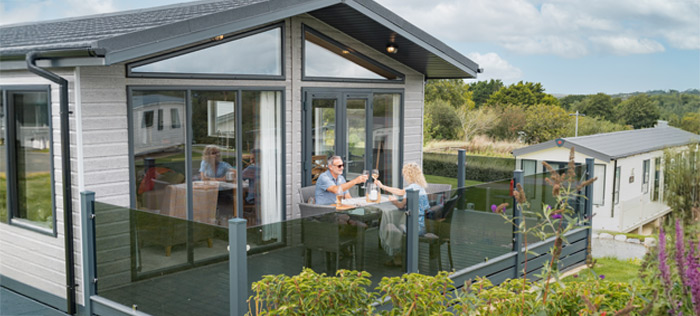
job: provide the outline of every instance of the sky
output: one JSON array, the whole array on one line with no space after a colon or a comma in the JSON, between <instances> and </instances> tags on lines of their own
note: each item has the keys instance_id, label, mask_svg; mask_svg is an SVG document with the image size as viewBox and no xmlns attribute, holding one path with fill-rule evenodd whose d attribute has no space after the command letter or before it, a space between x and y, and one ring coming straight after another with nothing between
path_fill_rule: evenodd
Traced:
<instances>
[{"instance_id":1,"label":"sky","mask_svg":"<svg viewBox=\"0 0 700 316\"><path fill-rule=\"evenodd\" d=\"M700 89L700 0L444 0L375 0L408 21L444 42L462 54L477 62L484 71L477 80L501 79L506 85L520 81L540 82L549 94L591 94L601 92L610 94L654 90L675 90ZM185 2L178 0L0 0L0 24L10 24L112 12Z\"/></svg>"}]
</instances>

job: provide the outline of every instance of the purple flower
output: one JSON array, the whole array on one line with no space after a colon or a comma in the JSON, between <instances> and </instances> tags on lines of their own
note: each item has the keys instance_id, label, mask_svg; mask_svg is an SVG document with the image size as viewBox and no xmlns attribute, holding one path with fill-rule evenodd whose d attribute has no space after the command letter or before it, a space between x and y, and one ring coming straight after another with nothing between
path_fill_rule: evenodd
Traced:
<instances>
[{"instance_id":1,"label":"purple flower","mask_svg":"<svg viewBox=\"0 0 700 316\"><path fill-rule=\"evenodd\" d=\"M562 217L562 215L558 213L554 213L556 214L552 214L551 217L553 219L561 219Z\"/></svg>"},{"instance_id":2,"label":"purple flower","mask_svg":"<svg viewBox=\"0 0 700 316\"><path fill-rule=\"evenodd\" d=\"M670 290L673 286L671 279L671 275L670 268L667 263L666 242L666 236L663 228L661 226L659 236L659 246L658 250L659 270L661 273L662 280L664 285L664 292L666 297L670 299ZM676 314L675 307L671 303L671 314Z\"/></svg>"},{"instance_id":3,"label":"purple flower","mask_svg":"<svg viewBox=\"0 0 700 316\"><path fill-rule=\"evenodd\" d=\"M698 315L700 315L700 256L697 256L695 247L693 247L692 241L688 240L688 250L685 259L686 264L684 272L685 277L683 278L685 283L689 284L691 297L691 302L693 303L695 312Z\"/></svg>"},{"instance_id":4,"label":"purple flower","mask_svg":"<svg viewBox=\"0 0 700 316\"><path fill-rule=\"evenodd\" d=\"M605 279L605 275L601 275L603 274L599 275L599 276L601 279Z\"/></svg>"},{"instance_id":5,"label":"purple flower","mask_svg":"<svg viewBox=\"0 0 700 316\"><path fill-rule=\"evenodd\" d=\"M547 211L550 211L552 209L551 206L547 205L546 208Z\"/></svg>"},{"instance_id":6,"label":"purple flower","mask_svg":"<svg viewBox=\"0 0 700 316\"><path fill-rule=\"evenodd\" d=\"M492 212L497 212L497 205L493 204L492 203L491 208Z\"/></svg>"},{"instance_id":7,"label":"purple flower","mask_svg":"<svg viewBox=\"0 0 700 316\"><path fill-rule=\"evenodd\" d=\"M574 278L578 278L580 276L578 274L574 274L573 276Z\"/></svg>"}]
</instances>

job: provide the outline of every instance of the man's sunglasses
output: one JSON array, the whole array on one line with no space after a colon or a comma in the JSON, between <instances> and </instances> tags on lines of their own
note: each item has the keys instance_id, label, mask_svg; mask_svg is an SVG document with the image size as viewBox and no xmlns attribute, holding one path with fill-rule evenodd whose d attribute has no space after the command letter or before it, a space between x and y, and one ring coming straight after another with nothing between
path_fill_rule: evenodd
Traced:
<instances>
[{"instance_id":1,"label":"man's sunglasses","mask_svg":"<svg viewBox=\"0 0 700 316\"><path fill-rule=\"evenodd\" d=\"M338 164L340 165L335 165L335 167L339 168L343 168L344 166L344 164Z\"/></svg>"}]
</instances>

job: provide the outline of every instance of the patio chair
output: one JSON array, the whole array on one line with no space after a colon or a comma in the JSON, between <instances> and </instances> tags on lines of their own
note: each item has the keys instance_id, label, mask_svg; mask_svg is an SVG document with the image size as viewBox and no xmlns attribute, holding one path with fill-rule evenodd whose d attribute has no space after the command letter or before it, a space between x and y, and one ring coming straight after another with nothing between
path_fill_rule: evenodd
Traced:
<instances>
[{"instance_id":1,"label":"patio chair","mask_svg":"<svg viewBox=\"0 0 700 316\"><path fill-rule=\"evenodd\" d=\"M352 254L352 268L355 269L356 263L356 234L351 233L357 229L345 227L350 225L339 224L335 214L335 208L331 206L316 205L305 203L299 203L302 217L302 239L305 249L304 255L306 267L312 267L312 259L311 255L313 250L325 252L326 258L326 268L330 273L331 267L331 254L335 254L335 270L339 270L340 254L345 249L349 249Z\"/></svg>"},{"instance_id":2,"label":"patio chair","mask_svg":"<svg viewBox=\"0 0 700 316\"><path fill-rule=\"evenodd\" d=\"M427 189L426 187L426 192L430 201L431 205L441 204L449 197L452 186L451 184L441 184L429 183Z\"/></svg>"},{"instance_id":3,"label":"patio chair","mask_svg":"<svg viewBox=\"0 0 700 316\"><path fill-rule=\"evenodd\" d=\"M426 220L426 231L434 234L438 236L438 262L440 269L442 269L441 254L439 250L442 245L446 243L448 251L448 257L450 270L452 270L454 265L451 249L451 229L453 212L456 207L456 204L459 199L460 195L455 195L455 196L447 200L443 205L439 206L432 221Z\"/></svg>"},{"instance_id":4,"label":"patio chair","mask_svg":"<svg viewBox=\"0 0 700 316\"><path fill-rule=\"evenodd\" d=\"M301 198L301 202L304 203L308 203L310 199L310 198L314 197L315 199L315 195L316 185L310 185L312 186L300 187L299 190L299 194Z\"/></svg>"}]
</instances>

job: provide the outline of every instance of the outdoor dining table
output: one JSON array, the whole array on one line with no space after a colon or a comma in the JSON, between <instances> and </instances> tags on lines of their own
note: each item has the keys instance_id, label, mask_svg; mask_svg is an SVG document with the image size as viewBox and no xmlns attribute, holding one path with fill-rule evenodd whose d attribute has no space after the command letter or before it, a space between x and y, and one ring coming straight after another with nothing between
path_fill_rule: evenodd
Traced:
<instances>
[{"instance_id":1,"label":"outdoor dining table","mask_svg":"<svg viewBox=\"0 0 700 316\"><path fill-rule=\"evenodd\" d=\"M401 210L389 200L389 195L381 195L379 202L368 202L365 197L359 197L348 199L344 199L340 206L333 204L338 212L343 212L349 215L351 219L362 222L368 225L364 230L378 226L378 233L381 246L390 257L402 250L401 244L403 240L403 235L405 231L406 219L405 213ZM358 252L362 254L364 250L364 231L360 232L358 228ZM363 259L364 256L360 256L360 262L361 266L364 264Z\"/></svg>"}]
</instances>

